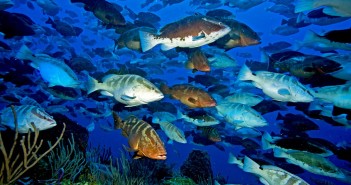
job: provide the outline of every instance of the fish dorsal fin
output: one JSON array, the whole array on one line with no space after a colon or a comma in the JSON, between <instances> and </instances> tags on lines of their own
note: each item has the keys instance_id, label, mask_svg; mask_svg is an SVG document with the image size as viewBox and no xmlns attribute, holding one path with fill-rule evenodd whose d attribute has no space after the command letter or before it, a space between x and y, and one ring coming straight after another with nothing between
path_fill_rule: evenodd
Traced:
<instances>
[{"instance_id":1,"label":"fish dorsal fin","mask_svg":"<svg viewBox=\"0 0 351 185\"><path fill-rule=\"evenodd\" d=\"M102 78L102 82L105 82L109 80L118 76L119 75L113 74L110 74L106 75L106 76Z\"/></svg>"}]
</instances>

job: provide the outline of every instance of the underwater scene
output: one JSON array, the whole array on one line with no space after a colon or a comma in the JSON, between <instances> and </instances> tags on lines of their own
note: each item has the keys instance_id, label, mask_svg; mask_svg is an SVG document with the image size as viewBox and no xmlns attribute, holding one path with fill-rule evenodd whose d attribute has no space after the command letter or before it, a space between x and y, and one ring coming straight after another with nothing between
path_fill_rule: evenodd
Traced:
<instances>
[{"instance_id":1,"label":"underwater scene","mask_svg":"<svg viewBox=\"0 0 351 185\"><path fill-rule=\"evenodd\" d=\"M351 0L98 0L0 0L0 185L14 184L19 185L187 185L260 185L346 185L351 183Z\"/></svg>"}]
</instances>

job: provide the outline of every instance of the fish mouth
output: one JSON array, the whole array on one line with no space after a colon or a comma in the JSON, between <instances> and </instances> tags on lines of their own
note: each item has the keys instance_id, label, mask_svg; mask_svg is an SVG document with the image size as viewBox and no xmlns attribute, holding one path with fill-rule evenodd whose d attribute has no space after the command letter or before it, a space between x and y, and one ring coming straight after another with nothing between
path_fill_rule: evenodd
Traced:
<instances>
[{"instance_id":1,"label":"fish mouth","mask_svg":"<svg viewBox=\"0 0 351 185\"><path fill-rule=\"evenodd\" d=\"M166 154L162 154L155 157L157 158L154 159L162 160L166 160L167 157Z\"/></svg>"}]
</instances>

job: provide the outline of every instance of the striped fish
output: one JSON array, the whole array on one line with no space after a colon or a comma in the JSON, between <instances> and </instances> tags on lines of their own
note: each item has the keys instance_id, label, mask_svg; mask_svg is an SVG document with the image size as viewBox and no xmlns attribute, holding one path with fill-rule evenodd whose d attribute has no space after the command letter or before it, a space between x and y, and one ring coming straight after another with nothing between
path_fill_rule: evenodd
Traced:
<instances>
[{"instance_id":1,"label":"striped fish","mask_svg":"<svg viewBox=\"0 0 351 185\"><path fill-rule=\"evenodd\" d=\"M49 55L43 54L33 54L32 52L27 46L23 45L20 49L16 56L16 58L23 60L30 60L32 61L30 65L34 68L39 70L42 78L49 83L49 87L58 86L77 88L80 86L80 83L77 76L71 68L62 61L51 57Z\"/></svg>"},{"instance_id":2,"label":"striped fish","mask_svg":"<svg viewBox=\"0 0 351 185\"><path fill-rule=\"evenodd\" d=\"M165 133L170 140L173 141L173 140L178 142L181 143L187 143L187 141L186 139L183 131L171 123L167 122L159 122L156 124L159 124L161 128Z\"/></svg>"},{"instance_id":3,"label":"striped fish","mask_svg":"<svg viewBox=\"0 0 351 185\"><path fill-rule=\"evenodd\" d=\"M19 106L14 106L14 109L17 115L18 128L18 132L21 133L28 133L29 130L34 131L33 127L32 127L31 123L35 123L34 124L38 130L45 130L53 127L56 126L56 122L53 118L53 117L46 113L43 109L36 106L30 105L23 105ZM9 127L10 129L15 130L14 118L13 113L11 107L6 107L8 108L3 109L1 113L1 125L3 125Z\"/></svg>"},{"instance_id":4,"label":"striped fish","mask_svg":"<svg viewBox=\"0 0 351 185\"><path fill-rule=\"evenodd\" d=\"M128 105L125 107L130 107L137 106L160 100L164 97L162 93L156 86L146 79L140 76L136 75L129 74L125 75L118 75L112 74L104 77L102 83L100 83L95 79L89 76L87 87L88 94L98 90L102 90L102 94L108 96L113 96L118 102Z\"/></svg>"},{"instance_id":5,"label":"striped fish","mask_svg":"<svg viewBox=\"0 0 351 185\"><path fill-rule=\"evenodd\" d=\"M165 94L169 94L175 99L179 100L184 104L190 107L191 108L198 108L211 107L216 106L216 102L208 93L201 89L193 86L191 85L176 85L170 88L167 85L163 84L161 86L161 91Z\"/></svg>"},{"instance_id":6,"label":"striped fish","mask_svg":"<svg viewBox=\"0 0 351 185\"><path fill-rule=\"evenodd\" d=\"M122 135L128 138L128 142L131 148L131 150L135 151L134 159L138 159L142 157L147 157L152 159L161 160L165 160L167 154L165 149L164 144L160 138L157 133L150 124L133 116L128 117L125 121L122 121L120 117L113 111L114 124L116 129L122 129Z\"/></svg>"},{"instance_id":7,"label":"striped fish","mask_svg":"<svg viewBox=\"0 0 351 185\"><path fill-rule=\"evenodd\" d=\"M255 175L259 176L260 180L263 184L270 185L308 185L308 183L299 177L280 168L275 166L267 165L263 165L261 166L257 163L251 159L249 157L245 156L243 168L243 171L255 174Z\"/></svg>"},{"instance_id":8,"label":"striped fish","mask_svg":"<svg viewBox=\"0 0 351 185\"><path fill-rule=\"evenodd\" d=\"M270 97L277 101L290 102L309 102L313 101L313 97L307 88L300 83L296 78L288 76L283 74L270 72L266 71L257 71L253 73L246 65L243 65L238 75L238 80L244 81L249 80L247 81L252 81L254 86L258 88L262 89L265 94Z\"/></svg>"}]
</instances>

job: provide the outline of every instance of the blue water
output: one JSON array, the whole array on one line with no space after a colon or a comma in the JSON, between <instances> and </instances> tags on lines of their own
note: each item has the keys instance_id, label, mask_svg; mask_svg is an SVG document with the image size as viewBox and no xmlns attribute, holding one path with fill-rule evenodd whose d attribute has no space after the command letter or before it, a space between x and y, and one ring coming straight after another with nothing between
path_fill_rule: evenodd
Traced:
<instances>
[{"instance_id":1,"label":"blue water","mask_svg":"<svg viewBox=\"0 0 351 185\"><path fill-rule=\"evenodd\" d=\"M303 40L306 30L312 30L318 33L338 29L344 29L349 28L351 24L351 20L327 26L323 26L311 25L300 29L298 33L287 36L283 36L272 34L272 29L280 25L283 16L270 12L265 9L275 4L271 2L265 2L246 11L225 7L221 7L230 11L235 15L235 19L247 25L259 34L261 38L261 44L247 47L240 47L229 50L227 53L238 61L239 65L245 63L246 59L237 56L238 53L248 53L252 55L250 59L259 61L261 57L260 48L274 42L285 41L293 44L297 41ZM244 172L235 165L228 164L227 162L229 151L238 156L243 147L238 145L230 146L220 143L225 149L225 151L221 151L213 145L207 146L202 146L195 144L188 138L188 144L182 144L175 142L172 144L165 144L167 152L167 158L166 162L169 164L176 164L174 171L177 171L192 150L196 149L208 152L210 157L214 176L219 175L224 176L229 184L260 184L257 177L252 174ZM76 4L72 4L66 0L61 0L56 2L61 8L59 13L54 17L59 19L68 16L65 12L65 10L73 11L78 14L75 25L84 29L83 33L80 36L67 39L71 47L73 47L76 53L81 53L84 48L91 48L93 47L106 48L111 51L113 50L114 42L111 38L118 38L119 35L101 26L98 27L98 34L91 31L92 27L97 26L97 19L93 20L86 20L87 14L89 14L89 18L94 17L88 12ZM87 127L90 123L95 122L95 129L89 133L89 142L93 146L101 146L110 147L114 156L118 157L124 146L128 146L127 139L121 135L121 130L106 132L99 128L99 124L113 123L112 116L94 120L91 118L80 115L76 109L79 117L73 118L68 111L65 114L83 127ZM311 131L307 132L310 137L317 138L322 138L336 144L344 141L351 142L351 137L347 128L332 126L324 121L311 118L309 119L318 124L321 130ZM202 13L206 13L207 10L201 9L194 9L194 7L190 6L188 0L184 2L170 6L165 7L155 13L161 18L160 27L164 25L178 20L196 12ZM53 40L52 44L55 48L59 47L55 38L59 36L28 36L24 39L0 39L13 47L13 51L9 52L0 52L1 58L12 57L16 54L16 52L25 40L34 44L30 48L36 52L41 52L47 46L47 42ZM6 9L10 12L22 13L28 16L37 24L49 27L45 22L49 16L44 14L41 8L31 1L35 7L34 11L25 6L26 0L18 0L13 8ZM169 86L180 83L187 83L176 79L179 77L193 76L192 70L170 66L164 66L162 70L172 69L176 69L178 73L170 75L165 74L148 74L149 76L166 81ZM267 114L263 115L270 125L262 128L258 130L263 131L279 133L276 118L278 110ZM141 1L123 0L110 1L116 3L123 7L127 6L135 12L148 11L140 7ZM334 179L313 174L308 172L297 175L311 184L316 184L310 178L324 179L335 184L343 184L345 183ZM347 170L351 170L350 163L336 158L336 156L331 156L329 159L336 165ZM96 104L95 100L90 99L84 95L82 100L63 102L69 106L79 102L83 102L94 108ZM116 59L109 59L112 66L128 62L129 56L121 56ZM162 101L174 103L181 110L188 110L185 106L180 104L166 96ZM96 41L98 43L93 46L85 45L82 41L83 36ZM309 54L322 55L314 50L304 48L300 52ZM279 112L286 113L296 113L305 114L289 106L288 110ZM98 56L91 58L97 67L103 58ZM157 130L160 136L166 143L166 135L160 130ZM179 120L174 123L180 128L182 128L183 122ZM124 10L123 14L127 21L131 21ZM1 108L9 105L5 102L0 102ZM140 57L141 53L135 52L136 56ZM338 52L343 53L350 54L350 52L342 51ZM135 115L141 119L144 115ZM41 39L46 40L46 43L41 43ZM144 105L139 108L145 108ZM204 74L200 72L196 74ZM261 140L257 140L259 144Z\"/></svg>"}]
</instances>

